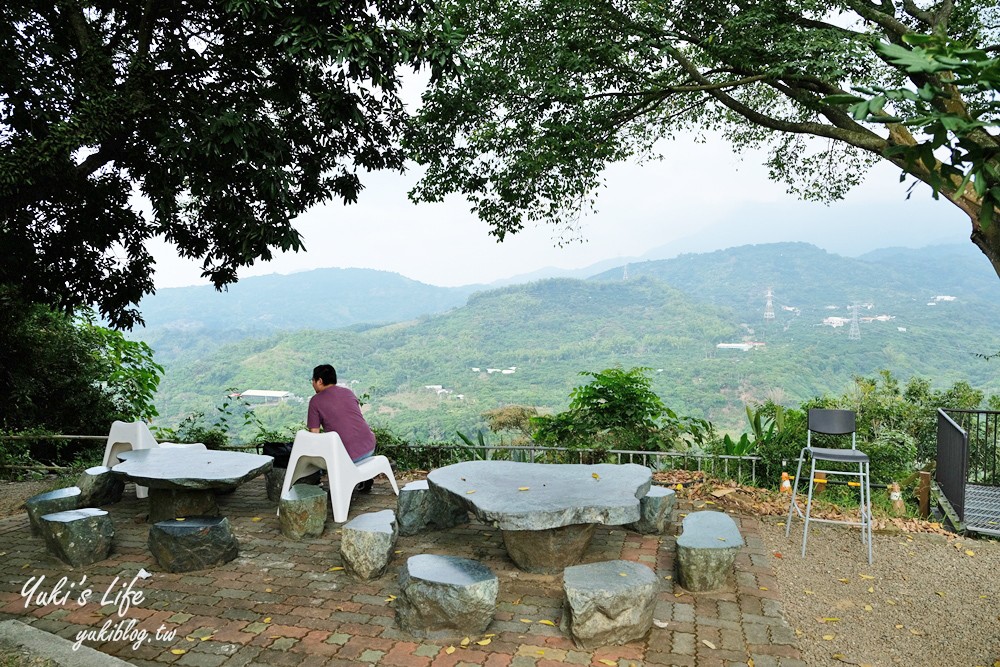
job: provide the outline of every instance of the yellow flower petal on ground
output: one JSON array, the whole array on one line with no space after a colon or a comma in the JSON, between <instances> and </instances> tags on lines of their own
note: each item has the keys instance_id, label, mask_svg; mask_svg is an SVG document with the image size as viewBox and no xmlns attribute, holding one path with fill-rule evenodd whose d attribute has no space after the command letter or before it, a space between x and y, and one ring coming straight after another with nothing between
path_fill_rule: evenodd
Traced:
<instances>
[{"instance_id":1,"label":"yellow flower petal on ground","mask_svg":"<svg viewBox=\"0 0 1000 667\"><path fill-rule=\"evenodd\" d=\"M450 654L454 653L456 649L455 648L454 646L449 646L445 648L445 653L450 655Z\"/></svg>"}]
</instances>

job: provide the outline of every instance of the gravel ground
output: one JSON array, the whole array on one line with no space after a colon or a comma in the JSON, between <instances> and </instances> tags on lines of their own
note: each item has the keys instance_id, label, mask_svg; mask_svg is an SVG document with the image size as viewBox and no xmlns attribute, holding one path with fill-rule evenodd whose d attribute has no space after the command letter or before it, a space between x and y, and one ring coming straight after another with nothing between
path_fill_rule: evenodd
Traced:
<instances>
[{"instance_id":1,"label":"gravel ground","mask_svg":"<svg viewBox=\"0 0 1000 667\"><path fill-rule=\"evenodd\" d=\"M852 665L963 666L1000 667L1000 542L932 534L892 532L874 535L874 564L869 566L856 529L826 525L810 526L807 558L800 557L802 522L794 523L791 537L785 538L783 518L762 516L762 536L772 554L787 621L796 631L804 658L811 667Z\"/></svg>"}]
</instances>

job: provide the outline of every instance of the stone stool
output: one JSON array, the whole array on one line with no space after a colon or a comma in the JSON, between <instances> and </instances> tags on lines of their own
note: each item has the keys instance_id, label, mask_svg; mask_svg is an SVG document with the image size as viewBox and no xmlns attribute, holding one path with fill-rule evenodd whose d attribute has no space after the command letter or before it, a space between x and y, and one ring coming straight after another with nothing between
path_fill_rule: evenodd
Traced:
<instances>
[{"instance_id":1,"label":"stone stool","mask_svg":"<svg viewBox=\"0 0 1000 667\"><path fill-rule=\"evenodd\" d=\"M280 495L287 469L275 467L265 472L266 492L268 499L273 502L280 502ZM315 471L315 472L296 481L296 485L318 485L320 484L323 471Z\"/></svg>"},{"instance_id":2,"label":"stone stool","mask_svg":"<svg viewBox=\"0 0 1000 667\"><path fill-rule=\"evenodd\" d=\"M229 521L224 517L195 516L161 521L150 526L148 541L149 548L157 563L165 570L171 572L185 572L208 568L228 562L236 558L238 554L238 541L232 533Z\"/></svg>"},{"instance_id":3,"label":"stone stool","mask_svg":"<svg viewBox=\"0 0 1000 667\"><path fill-rule=\"evenodd\" d=\"M49 551L64 562L73 567L91 564L107 558L111 551L114 531L111 519L107 511L95 508L82 508L46 514L40 518L41 531Z\"/></svg>"},{"instance_id":4,"label":"stone stool","mask_svg":"<svg viewBox=\"0 0 1000 667\"><path fill-rule=\"evenodd\" d=\"M394 514L391 509L360 515L343 525L340 547L340 551L345 568L354 575L365 580L376 578L383 574L392 555L398 533Z\"/></svg>"},{"instance_id":5,"label":"stone stool","mask_svg":"<svg viewBox=\"0 0 1000 667\"><path fill-rule=\"evenodd\" d=\"M397 501L397 517L400 535L410 536L432 528L437 529L446 529L469 522L468 510L444 497L431 493L426 479L407 483L400 491Z\"/></svg>"},{"instance_id":6,"label":"stone stool","mask_svg":"<svg viewBox=\"0 0 1000 667\"><path fill-rule=\"evenodd\" d=\"M110 467L104 466L96 466L87 469L80 475L77 484L81 491L81 506L99 506L119 502L122 497L125 485L124 479L112 472Z\"/></svg>"},{"instance_id":7,"label":"stone stool","mask_svg":"<svg viewBox=\"0 0 1000 667\"><path fill-rule=\"evenodd\" d=\"M568 567L564 571L564 611L561 624L563 631L570 635L578 647L588 650L611 644L622 644L644 638L651 628L659 585L656 575L650 568L640 563L622 560L614 560Z\"/></svg>"},{"instance_id":8,"label":"stone stool","mask_svg":"<svg viewBox=\"0 0 1000 667\"><path fill-rule=\"evenodd\" d=\"M295 484L280 499L279 520L282 534L290 539L299 540L305 536L316 537L322 535L327 517L328 495L326 491L320 487L306 484Z\"/></svg>"},{"instance_id":9,"label":"stone stool","mask_svg":"<svg viewBox=\"0 0 1000 667\"><path fill-rule=\"evenodd\" d=\"M73 486L36 495L28 499L25 503L29 519L32 535L42 535L41 517L48 514L77 509L81 506L81 491L79 487Z\"/></svg>"},{"instance_id":10,"label":"stone stool","mask_svg":"<svg viewBox=\"0 0 1000 667\"><path fill-rule=\"evenodd\" d=\"M733 565L736 554L745 543L733 519L723 512L711 511L700 511L689 514L682 520L682 534L676 539L679 583L689 591L700 592L715 590L723 586L727 576Z\"/></svg>"},{"instance_id":11,"label":"stone stool","mask_svg":"<svg viewBox=\"0 0 1000 667\"><path fill-rule=\"evenodd\" d=\"M400 594L396 601L396 617L403 630L417 637L439 640L454 639L483 633L493 620L499 586L498 578L489 568L477 561L458 557L435 555L417 555L409 558L399 574Z\"/></svg>"},{"instance_id":12,"label":"stone stool","mask_svg":"<svg viewBox=\"0 0 1000 667\"><path fill-rule=\"evenodd\" d=\"M638 522L628 523L626 527L642 534L663 534L669 525L675 502L675 491L661 486L652 485L645 497L640 499L640 510L641 516Z\"/></svg>"}]
</instances>

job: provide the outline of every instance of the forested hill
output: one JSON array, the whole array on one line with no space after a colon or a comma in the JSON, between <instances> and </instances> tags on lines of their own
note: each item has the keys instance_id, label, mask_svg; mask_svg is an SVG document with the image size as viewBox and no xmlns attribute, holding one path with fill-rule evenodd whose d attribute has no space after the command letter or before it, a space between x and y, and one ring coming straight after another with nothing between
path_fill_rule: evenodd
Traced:
<instances>
[{"instance_id":1,"label":"forested hill","mask_svg":"<svg viewBox=\"0 0 1000 667\"><path fill-rule=\"evenodd\" d=\"M157 404L167 424L198 408L211 414L228 388L286 390L307 397L309 369L317 363L331 361L357 392L371 394L366 409L371 419L411 438L454 438L454 430L476 431L483 411L511 402L563 410L571 388L587 380L578 374L617 365L651 367L655 389L674 410L710 418L731 429L741 427L743 404L770 398L792 405L818 394L844 392L854 375L873 375L884 367L903 379L917 374L942 387L962 379L989 393L1000 393L996 364L975 355L1000 351L1000 281L976 254L950 249L882 251L857 259L838 257L805 244L760 245L628 266L605 274L606 280L548 280L472 294L466 305L444 313L388 326L343 329L317 328L237 341L208 353L179 334L170 339L178 355L169 361ZM274 423L301 424L305 406L293 403L257 411ZM768 287L772 293L772 318L765 318ZM856 336L852 336L853 305L857 306ZM757 343L746 351L731 345Z\"/></svg>"},{"instance_id":2,"label":"forested hill","mask_svg":"<svg viewBox=\"0 0 1000 667\"><path fill-rule=\"evenodd\" d=\"M366 269L348 269L330 268L283 275L271 275L246 278L220 293L210 286L166 288L143 300L140 307L147 327L136 334L155 346L166 347L180 333L235 339L250 335L260 336L282 331L310 328L319 329L339 328L362 323L389 323L411 319L422 315L441 312L462 305L470 294L482 286L471 285L453 288L433 286L406 278L396 273Z\"/></svg>"}]
</instances>

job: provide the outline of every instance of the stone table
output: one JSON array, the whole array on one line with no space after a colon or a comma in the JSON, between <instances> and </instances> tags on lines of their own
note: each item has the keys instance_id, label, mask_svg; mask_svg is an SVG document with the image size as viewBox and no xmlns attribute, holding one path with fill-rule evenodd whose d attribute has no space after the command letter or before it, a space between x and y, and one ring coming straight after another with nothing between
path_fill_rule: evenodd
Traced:
<instances>
[{"instance_id":1,"label":"stone table","mask_svg":"<svg viewBox=\"0 0 1000 667\"><path fill-rule=\"evenodd\" d=\"M567 566L578 563L589 544L598 524L619 525L637 522L640 517L640 500L651 487L651 471L644 466L633 464L598 464L594 465L525 463L508 461L468 461L433 470L426 478L432 493L443 495L472 511L479 519L500 529L509 555L518 567L528 572L557 573Z\"/></svg>"},{"instance_id":2,"label":"stone table","mask_svg":"<svg viewBox=\"0 0 1000 667\"><path fill-rule=\"evenodd\" d=\"M239 452L182 448L153 448L122 452L117 455L124 461L111 468L114 473L149 488L150 523L186 516L218 516L219 512L215 497L216 492L234 489L243 483L272 469L273 457Z\"/></svg>"}]
</instances>

